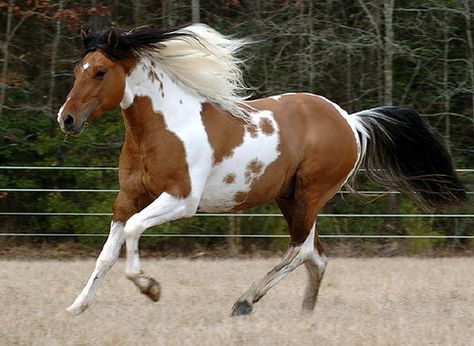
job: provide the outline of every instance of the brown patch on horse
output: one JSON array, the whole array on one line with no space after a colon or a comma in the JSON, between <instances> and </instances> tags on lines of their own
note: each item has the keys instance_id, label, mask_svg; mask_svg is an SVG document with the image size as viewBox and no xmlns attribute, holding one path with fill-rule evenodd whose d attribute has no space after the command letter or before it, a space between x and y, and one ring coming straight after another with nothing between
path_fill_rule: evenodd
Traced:
<instances>
[{"instance_id":1,"label":"brown patch on horse","mask_svg":"<svg viewBox=\"0 0 474 346\"><path fill-rule=\"evenodd\" d=\"M262 117L259 123L259 127L264 135L270 136L274 134L275 130L270 119L264 117L263 119Z\"/></svg>"},{"instance_id":2,"label":"brown patch on horse","mask_svg":"<svg viewBox=\"0 0 474 346\"><path fill-rule=\"evenodd\" d=\"M239 204L241 204L245 201L247 197L247 193L240 191L236 193L234 197L234 201Z\"/></svg>"},{"instance_id":3,"label":"brown patch on horse","mask_svg":"<svg viewBox=\"0 0 474 346\"><path fill-rule=\"evenodd\" d=\"M153 82L158 82L158 80L161 84L161 80L159 79L157 74L155 70L150 68L148 72L148 78Z\"/></svg>"},{"instance_id":4,"label":"brown patch on horse","mask_svg":"<svg viewBox=\"0 0 474 346\"><path fill-rule=\"evenodd\" d=\"M129 75L134 69L138 63L138 59L136 58L129 58L121 60L120 59L120 64L124 69L127 75Z\"/></svg>"},{"instance_id":5,"label":"brown patch on horse","mask_svg":"<svg viewBox=\"0 0 474 346\"><path fill-rule=\"evenodd\" d=\"M258 136L258 129L256 125L251 123L250 123L245 126L245 130L249 133L250 137L255 138L259 137Z\"/></svg>"},{"instance_id":6,"label":"brown patch on horse","mask_svg":"<svg viewBox=\"0 0 474 346\"><path fill-rule=\"evenodd\" d=\"M161 91L161 97L164 98L164 88L162 80L159 78L155 70L151 68L150 68L148 72L148 77L151 81L155 83L159 83L160 93Z\"/></svg>"},{"instance_id":7,"label":"brown patch on horse","mask_svg":"<svg viewBox=\"0 0 474 346\"><path fill-rule=\"evenodd\" d=\"M225 184L231 184L235 182L236 177L237 176L233 173L226 175L223 180Z\"/></svg>"},{"instance_id":8,"label":"brown patch on horse","mask_svg":"<svg viewBox=\"0 0 474 346\"><path fill-rule=\"evenodd\" d=\"M214 165L216 165L223 161L227 157L232 156L234 149L242 144L244 136L244 122L241 120L226 114L226 112L216 107L210 103L204 103L202 109L201 113L203 124L207 133L209 142L213 150L214 158Z\"/></svg>"},{"instance_id":9,"label":"brown patch on horse","mask_svg":"<svg viewBox=\"0 0 474 346\"><path fill-rule=\"evenodd\" d=\"M144 208L164 192L180 198L186 198L191 193L191 185L183 143L174 133L168 130L162 114L154 112L151 101L148 97L137 96L134 100L134 106L123 111L126 131L125 140L120 157L119 168L119 174L120 192L114 205L114 220L123 220ZM160 141L155 140L160 137Z\"/></svg>"},{"instance_id":10,"label":"brown patch on horse","mask_svg":"<svg viewBox=\"0 0 474 346\"><path fill-rule=\"evenodd\" d=\"M244 174L245 179L245 183L248 184L252 182L262 171L263 169L264 163L258 160L254 159L247 165L246 170Z\"/></svg>"},{"instance_id":11,"label":"brown patch on horse","mask_svg":"<svg viewBox=\"0 0 474 346\"><path fill-rule=\"evenodd\" d=\"M161 93L160 93L162 98L164 99L165 95L164 92L164 88L163 83L161 79L158 79L160 86Z\"/></svg>"}]
</instances>

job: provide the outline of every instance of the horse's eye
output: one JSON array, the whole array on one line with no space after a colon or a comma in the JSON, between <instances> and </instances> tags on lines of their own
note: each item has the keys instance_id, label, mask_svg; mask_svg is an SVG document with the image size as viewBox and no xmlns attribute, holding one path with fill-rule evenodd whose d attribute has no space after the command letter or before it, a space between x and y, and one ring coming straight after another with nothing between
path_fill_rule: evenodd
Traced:
<instances>
[{"instance_id":1,"label":"horse's eye","mask_svg":"<svg viewBox=\"0 0 474 346\"><path fill-rule=\"evenodd\" d=\"M95 75L95 78L98 79L103 79L104 75L105 77L106 71L102 70L98 70Z\"/></svg>"}]
</instances>

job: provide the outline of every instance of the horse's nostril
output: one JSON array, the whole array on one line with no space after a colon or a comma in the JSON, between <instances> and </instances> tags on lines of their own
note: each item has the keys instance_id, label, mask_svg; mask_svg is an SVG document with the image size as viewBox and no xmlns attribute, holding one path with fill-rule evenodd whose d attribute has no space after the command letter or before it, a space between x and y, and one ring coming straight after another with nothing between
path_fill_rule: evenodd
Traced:
<instances>
[{"instance_id":1,"label":"horse's nostril","mask_svg":"<svg viewBox=\"0 0 474 346\"><path fill-rule=\"evenodd\" d=\"M74 119L71 115L67 115L64 120L64 124L65 128L70 128L72 127L74 123Z\"/></svg>"}]
</instances>

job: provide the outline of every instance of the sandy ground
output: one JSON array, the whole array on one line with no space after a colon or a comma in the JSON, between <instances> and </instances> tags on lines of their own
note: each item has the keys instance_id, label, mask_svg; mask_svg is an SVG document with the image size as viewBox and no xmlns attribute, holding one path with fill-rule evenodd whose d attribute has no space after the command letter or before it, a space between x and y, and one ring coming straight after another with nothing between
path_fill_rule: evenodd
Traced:
<instances>
[{"instance_id":1,"label":"sandy ground","mask_svg":"<svg viewBox=\"0 0 474 346\"><path fill-rule=\"evenodd\" d=\"M274 288L254 308L254 314L249 317L230 318L229 313L235 299L256 279L270 269L277 259L247 260L201 260L191 261L183 259L151 260L142 262L144 269L160 281L163 288L163 296L159 303L153 303L139 293L123 274L124 262L118 262L106 280L91 308L79 316L69 316L64 310L73 300L85 282L94 264L92 260L64 261L0 261L0 345L307 345L474 345L474 258L415 259L411 258L364 259L331 259L315 313L308 315L300 314L300 307L306 279L305 269L301 267Z\"/></svg>"}]
</instances>

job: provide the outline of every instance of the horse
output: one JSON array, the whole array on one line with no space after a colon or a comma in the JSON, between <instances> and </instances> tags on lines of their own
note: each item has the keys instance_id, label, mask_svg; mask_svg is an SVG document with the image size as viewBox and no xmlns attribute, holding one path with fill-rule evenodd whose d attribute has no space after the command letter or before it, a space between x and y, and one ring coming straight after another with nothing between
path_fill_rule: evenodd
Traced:
<instances>
[{"instance_id":1,"label":"horse","mask_svg":"<svg viewBox=\"0 0 474 346\"><path fill-rule=\"evenodd\" d=\"M424 123L416 111L399 107L383 106L350 114L325 97L307 93L289 93L248 101L243 95L248 92L242 78L242 63L236 53L247 44L245 40L230 38L203 24L194 24L177 29L164 30L143 26L128 30L113 27L98 31L81 30L84 52L74 71L74 84L58 113L57 120L63 133L79 136L87 124L107 111L121 107L125 126L125 136L119 162L119 192L114 202L110 232L87 283L67 311L76 315L88 308L107 273L115 262L124 243L126 247L126 275L151 301L158 301L161 294L160 284L141 270L138 245L140 236L147 228L194 215L198 212L236 211L275 201L287 222L290 238L287 250L280 262L262 278L256 281L233 305L231 316L251 314L254 305L275 285L296 268L304 264L309 275L302 306L304 311L313 311L328 260L316 230L317 214L343 185L354 186L358 172L363 171L373 181L384 187L402 192L427 209L461 204L467 197L454 171L451 158L437 137Z\"/></svg>"}]
</instances>

